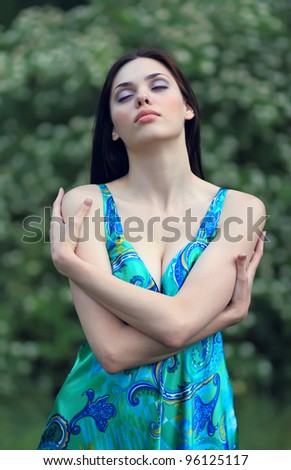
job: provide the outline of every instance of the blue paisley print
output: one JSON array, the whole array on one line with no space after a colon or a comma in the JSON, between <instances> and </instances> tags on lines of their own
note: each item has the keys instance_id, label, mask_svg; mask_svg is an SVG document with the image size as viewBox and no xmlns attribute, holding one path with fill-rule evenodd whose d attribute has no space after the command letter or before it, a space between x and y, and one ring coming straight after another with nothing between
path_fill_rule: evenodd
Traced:
<instances>
[{"instance_id":1,"label":"blue paisley print","mask_svg":"<svg viewBox=\"0 0 291 470\"><path fill-rule=\"evenodd\" d=\"M237 425L233 405L233 394L225 362L222 334L219 332L192 345L179 353L160 362L127 370L114 374L108 374L94 356L87 342L81 346L75 363L56 398L55 403L37 449L187 449L191 450L226 449L237 449ZM103 196L106 244L113 275L128 282L165 295L174 296L182 286L194 264L216 235L227 189L220 188L213 199L201 223L196 235L169 263L158 286L140 257L131 244L126 240L121 222L113 197L106 184L99 184Z\"/></svg>"}]
</instances>

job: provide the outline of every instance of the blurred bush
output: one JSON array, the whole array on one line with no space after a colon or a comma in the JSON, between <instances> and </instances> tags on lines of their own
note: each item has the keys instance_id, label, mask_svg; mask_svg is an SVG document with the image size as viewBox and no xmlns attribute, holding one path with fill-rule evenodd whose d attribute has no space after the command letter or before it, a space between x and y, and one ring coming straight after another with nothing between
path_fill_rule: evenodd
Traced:
<instances>
[{"instance_id":1,"label":"blurred bush","mask_svg":"<svg viewBox=\"0 0 291 470\"><path fill-rule=\"evenodd\" d=\"M203 162L207 179L216 184L255 194L265 202L268 215L265 254L255 281L251 310L246 321L225 331L226 352L236 394L242 394L248 391L269 391L279 398L290 389L291 379L291 314L290 220L291 198L291 145L289 137L291 112L289 68L291 64L289 15L288 2L237 0L209 1L205 2L172 0L124 1L119 5L115 1L93 1L66 11L50 6L28 8L21 11L9 27L0 31L0 153L1 157L0 198L1 281L2 285L0 331L0 395L7 396L36 387L54 393L62 382L74 359L77 347L84 338L73 307L67 280L58 274L50 261L48 231L51 206L60 185L67 189L88 182L92 124L99 91L110 64L122 54L143 45L158 46L168 51L177 61L192 85L201 107Z\"/></svg>"}]
</instances>

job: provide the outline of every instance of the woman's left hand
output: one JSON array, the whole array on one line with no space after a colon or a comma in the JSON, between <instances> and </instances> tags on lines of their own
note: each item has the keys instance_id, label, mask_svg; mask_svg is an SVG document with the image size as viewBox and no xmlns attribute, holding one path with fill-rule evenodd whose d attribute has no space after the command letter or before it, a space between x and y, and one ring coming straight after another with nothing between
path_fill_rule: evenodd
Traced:
<instances>
[{"instance_id":1,"label":"woman's left hand","mask_svg":"<svg viewBox=\"0 0 291 470\"><path fill-rule=\"evenodd\" d=\"M237 317L236 322L240 321L246 317L248 313L251 302L252 288L256 273L258 267L262 258L264 249L264 241L267 240L265 231L262 231L248 265L246 267L246 255L239 255L236 260L237 273L236 282L231 300L228 306L225 310L229 308L235 309Z\"/></svg>"},{"instance_id":2,"label":"woman's left hand","mask_svg":"<svg viewBox=\"0 0 291 470\"><path fill-rule=\"evenodd\" d=\"M76 255L75 252L81 232L84 218L89 211L92 204L92 198L86 198L75 217L69 217L67 222L64 221L61 208L64 195L64 191L61 187L53 204L52 215L50 225L50 243L51 255L53 263L56 268L61 274L69 277L69 272L72 261Z\"/></svg>"}]
</instances>

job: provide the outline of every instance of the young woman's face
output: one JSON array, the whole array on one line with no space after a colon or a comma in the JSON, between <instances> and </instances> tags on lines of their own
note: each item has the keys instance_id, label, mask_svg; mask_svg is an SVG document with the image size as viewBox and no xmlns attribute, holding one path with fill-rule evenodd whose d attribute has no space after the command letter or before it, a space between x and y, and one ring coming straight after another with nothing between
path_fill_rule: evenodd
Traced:
<instances>
[{"instance_id":1,"label":"young woman's face","mask_svg":"<svg viewBox=\"0 0 291 470\"><path fill-rule=\"evenodd\" d=\"M111 117L114 125L112 136L113 140L122 139L126 147L133 150L146 142L177 137L184 133L184 125L185 119L192 119L194 115L193 111L187 106L176 82L167 68L158 61L148 58L137 58L124 65L115 76L112 87L110 101Z\"/></svg>"}]
</instances>

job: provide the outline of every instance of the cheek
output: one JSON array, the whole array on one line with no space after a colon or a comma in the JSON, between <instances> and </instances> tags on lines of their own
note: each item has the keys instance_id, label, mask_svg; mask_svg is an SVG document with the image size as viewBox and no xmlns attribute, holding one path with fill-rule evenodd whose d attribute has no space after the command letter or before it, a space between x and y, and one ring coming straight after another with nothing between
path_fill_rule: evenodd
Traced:
<instances>
[{"instance_id":1,"label":"cheek","mask_svg":"<svg viewBox=\"0 0 291 470\"><path fill-rule=\"evenodd\" d=\"M169 111L172 111L179 114L183 114L184 112L184 103L182 97L179 95L181 94L170 94L172 95L168 95L166 104Z\"/></svg>"},{"instance_id":2,"label":"cheek","mask_svg":"<svg viewBox=\"0 0 291 470\"><path fill-rule=\"evenodd\" d=\"M127 110L123 109L124 110L119 110L115 112L112 113L112 121L116 129L120 129L121 126L125 131L124 126L125 125L130 122L130 114Z\"/></svg>"},{"instance_id":3,"label":"cheek","mask_svg":"<svg viewBox=\"0 0 291 470\"><path fill-rule=\"evenodd\" d=\"M178 123L182 122L184 125L185 114L184 103L185 102L181 101L180 97L174 97L176 96L169 98L167 105L167 113L170 120L175 122Z\"/></svg>"}]
</instances>

